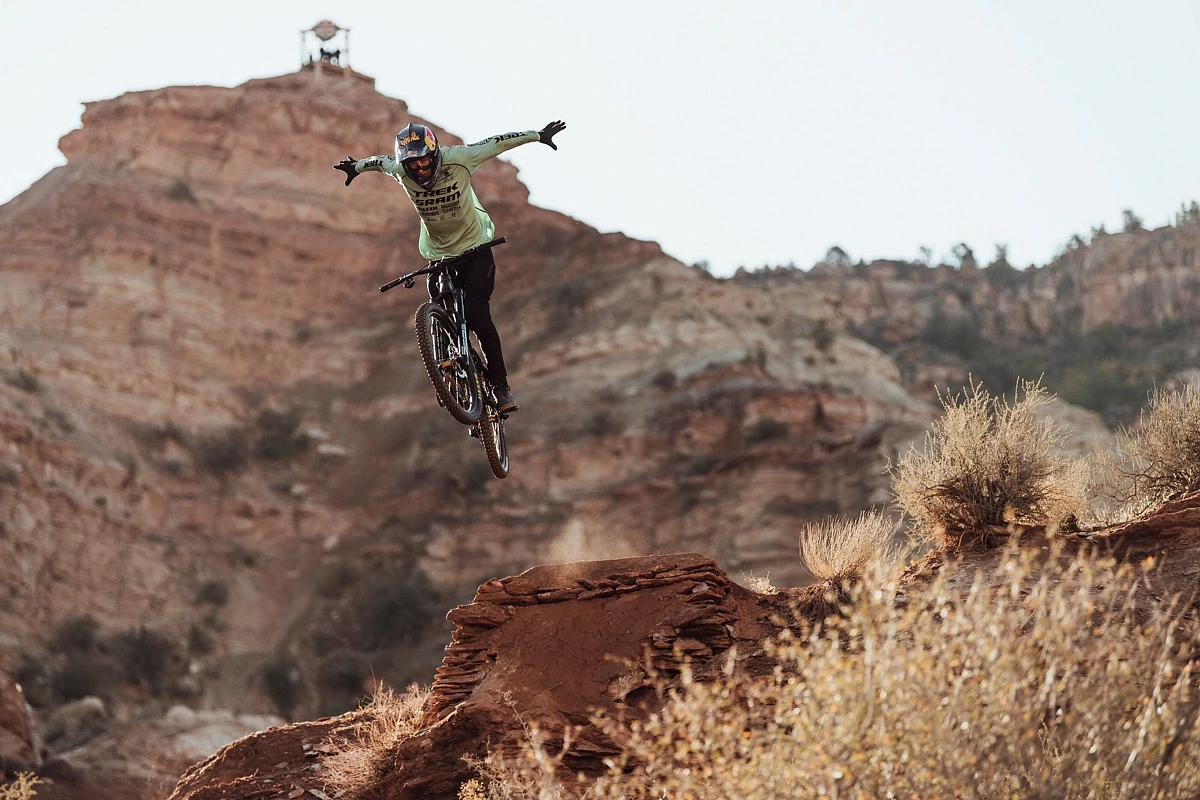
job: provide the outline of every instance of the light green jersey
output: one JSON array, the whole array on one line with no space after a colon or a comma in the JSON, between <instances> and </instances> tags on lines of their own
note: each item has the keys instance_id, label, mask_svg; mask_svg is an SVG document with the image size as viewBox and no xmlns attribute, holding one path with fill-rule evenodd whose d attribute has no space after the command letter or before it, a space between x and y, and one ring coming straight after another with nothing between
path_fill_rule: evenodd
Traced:
<instances>
[{"instance_id":1,"label":"light green jersey","mask_svg":"<svg viewBox=\"0 0 1200 800\"><path fill-rule=\"evenodd\" d=\"M539 134L535 130L497 135L469 145L449 145L441 147L441 164L432 187L427 191L409 177L393 155L372 156L355 162L357 172L380 171L394 178L406 191L421 219L419 250L423 257L434 260L456 255L490 241L495 235L494 224L478 199L471 184L471 176L486 161L522 144L539 141Z\"/></svg>"}]
</instances>

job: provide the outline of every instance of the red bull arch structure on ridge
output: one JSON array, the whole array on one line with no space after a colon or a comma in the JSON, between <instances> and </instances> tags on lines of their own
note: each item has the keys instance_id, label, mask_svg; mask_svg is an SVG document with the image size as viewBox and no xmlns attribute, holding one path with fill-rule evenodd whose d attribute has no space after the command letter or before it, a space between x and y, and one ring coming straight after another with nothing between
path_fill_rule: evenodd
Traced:
<instances>
[{"instance_id":1,"label":"red bull arch structure on ridge","mask_svg":"<svg viewBox=\"0 0 1200 800\"><path fill-rule=\"evenodd\" d=\"M350 29L341 27L326 18L318 22L312 28L301 31L301 66L309 66L317 63L330 64L345 67L349 66L348 59L349 49L348 40Z\"/></svg>"}]
</instances>

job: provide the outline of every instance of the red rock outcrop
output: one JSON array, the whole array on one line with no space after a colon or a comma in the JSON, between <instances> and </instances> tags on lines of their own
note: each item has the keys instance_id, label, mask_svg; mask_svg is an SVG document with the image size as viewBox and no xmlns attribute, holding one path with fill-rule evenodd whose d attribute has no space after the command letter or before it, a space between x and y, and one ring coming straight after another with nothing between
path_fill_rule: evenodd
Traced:
<instances>
[{"instance_id":1,"label":"red rock outcrop","mask_svg":"<svg viewBox=\"0 0 1200 800\"><path fill-rule=\"evenodd\" d=\"M463 767L453 759L434 765L433 761L471 741L477 744L470 754L482 757L486 747L512 752L525 736L522 725L536 725L552 748L560 748L565 730L580 728L565 764L569 769L593 767L616 749L589 730L589 711L636 712L652 693L653 676L669 679L678 674L683 660L703 664L717 661L733 648L744 656L758 652L763 639L775 630L769 618L777 609L770 599L736 585L711 559L695 554L539 566L513 577L490 581L479 588L474 602L447 614L457 628L434 681L432 711L440 720L403 747L404 763L428 762L431 769L403 781L404 789L386 794L388 798L417 797L452 792L465 778Z\"/></svg>"},{"instance_id":2,"label":"red rock outcrop","mask_svg":"<svg viewBox=\"0 0 1200 800\"><path fill-rule=\"evenodd\" d=\"M473 603L449 611L455 630L432 685L431 725L399 746L395 779L379 790L379 799L452 798L471 773L461 756L483 757L488 750L514 751L526 736L526 726L537 726L551 750L561 749L565 731L573 733L564 769L595 773L616 748L590 725L591 713L638 714L654 706L653 680L677 677L685 661L702 677L707 669L722 669L731 656L744 668L760 661L762 640L778 631L778 622L800 609L822 614L828 607L818 591L761 595L737 585L709 558L694 553L658 556L538 566L512 577L492 580L480 586ZM363 721L360 711L337 720L324 720L255 734L227 747L183 776L172 800L210 800L237 782L242 798L283 786L325 791L320 772L308 769L324 750L317 745Z\"/></svg>"}]
</instances>

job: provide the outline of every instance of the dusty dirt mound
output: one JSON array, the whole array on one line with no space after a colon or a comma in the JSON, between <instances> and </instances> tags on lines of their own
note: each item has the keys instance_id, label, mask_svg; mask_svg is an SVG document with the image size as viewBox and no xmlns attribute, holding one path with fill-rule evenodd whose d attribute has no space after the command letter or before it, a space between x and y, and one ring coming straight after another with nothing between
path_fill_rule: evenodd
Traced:
<instances>
[{"instance_id":1,"label":"dusty dirt mound","mask_svg":"<svg viewBox=\"0 0 1200 800\"><path fill-rule=\"evenodd\" d=\"M794 598L787 595L759 595L736 584L710 559L694 553L536 567L514 576L481 585L473 603L453 609L447 616L457 626L433 685L433 724L401 745L396 776L387 798L452 798L469 775L461 756L514 747L525 737L524 725L535 724L548 735L552 747L566 729L581 726L565 765L573 771L597 772L615 747L587 725L592 710L634 713L655 695L648 685L652 675L668 678L678 673L684 656L699 666L722 663L732 648L743 663L754 663L763 639L776 630L771 618ZM336 732L347 733L363 720L355 714L274 730L239 740L184 775L172 798L194 800L222 797L273 797L270 792L292 787L326 791L315 765L324 737Z\"/></svg>"},{"instance_id":2,"label":"dusty dirt mound","mask_svg":"<svg viewBox=\"0 0 1200 800\"><path fill-rule=\"evenodd\" d=\"M351 729L361 722L361 715L350 714L335 718L327 718L254 733L225 747L208 759L185 772L171 797L195 800L289 798L325 797L325 785L319 769L319 760L325 749L324 744L334 733Z\"/></svg>"}]
</instances>

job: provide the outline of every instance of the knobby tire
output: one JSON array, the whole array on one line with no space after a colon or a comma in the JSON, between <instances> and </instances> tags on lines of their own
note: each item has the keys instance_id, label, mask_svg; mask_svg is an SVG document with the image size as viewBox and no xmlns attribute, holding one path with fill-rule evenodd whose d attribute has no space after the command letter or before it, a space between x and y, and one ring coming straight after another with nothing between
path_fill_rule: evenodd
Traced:
<instances>
[{"instance_id":1,"label":"knobby tire","mask_svg":"<svg viewBox=\"0 0 1200 800\"><path fill-rule=\"evenodd\" d=\"M474 425L479 422L484 408L474 362L470 357L462 358L458 344L458 330L445 310L427 301L418 307L414 316L414 326L423 363L439 401L455 420L465 425Z\"/></svg>"},{"instance_id":2,"label":"knobby tire","mask_svg":"<svg viewBox=\"0 0 1200 800\"><path fill-rule=\"evenodd\" d=\"M478 437L485 450L492 473L496 477L502 479L508 476L510 467L507 440L503 417L498 413L494 398L494 390L488 380L484 377L486 373L486 361L480 354L479 350L473 347L471 352L485 397L485 408L477 425Z\"/></svg>"},{"instance_id":3,"label":"knobby tire","mask_svg":"<svg viewBox=\"0 0 1200 800\"><path fill-rule=\"evenodd\" d=\"M489 465L495 477L503 479L509 474L509 458L507 441L503 417L499 414L494 406L489 405L485 410L478 424L479 437L487 455Z\"/></svg>"}]
</instances>

